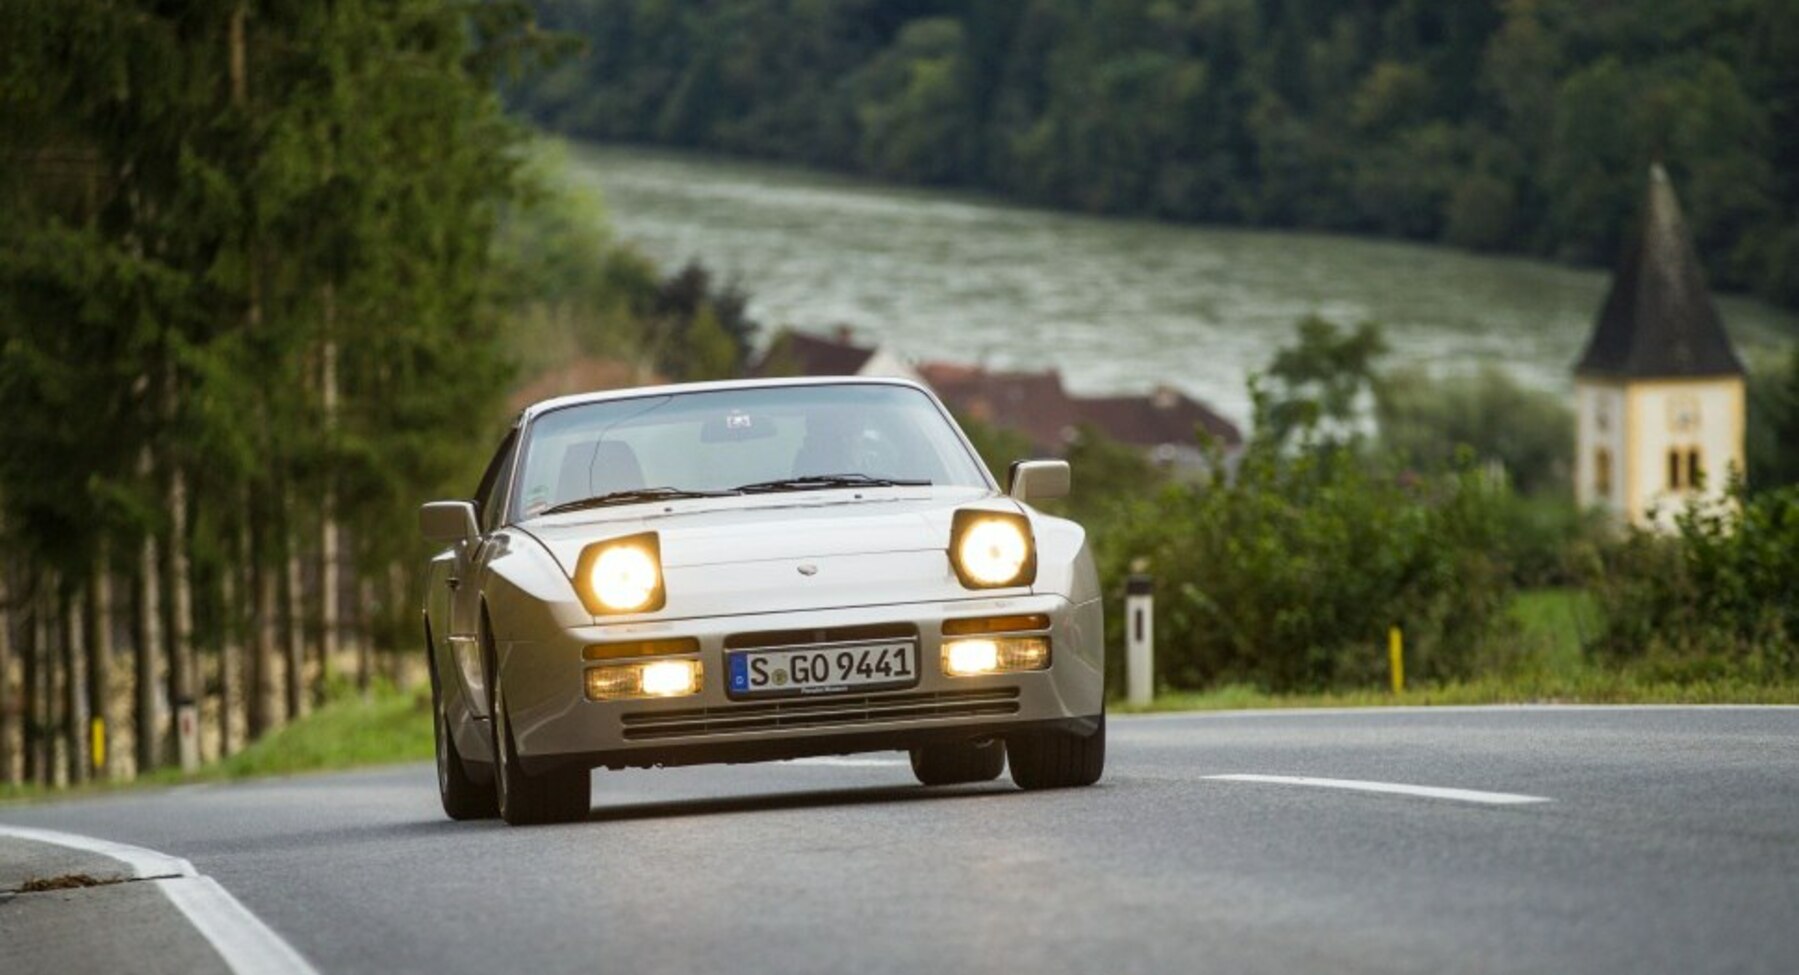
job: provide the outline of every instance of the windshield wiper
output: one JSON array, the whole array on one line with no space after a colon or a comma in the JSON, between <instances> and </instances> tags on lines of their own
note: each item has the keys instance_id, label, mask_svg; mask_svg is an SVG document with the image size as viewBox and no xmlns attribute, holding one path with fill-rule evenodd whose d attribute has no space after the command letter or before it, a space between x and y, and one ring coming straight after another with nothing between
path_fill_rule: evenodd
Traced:
<instances>
[{"instance_id":1,"label":"windshield wiper","mask_svg":"<svg viewBox=\"0 0 1799 975\"><path fill-rule=\"evenodd\" d=\"M932 482L927 479L889 479L854 473L811 475L751 483L738 486L734 491L746 494L815 490L851 487L929 486Z\"/></svg>"},{"instance_id":2,"label":"windshield wiper","mask_svg":"<svg viewBox=\"0 0 1799 975\"><path fill-rule=\"evenodd\" d=\"M661 486L619 491L562 503L544 509L538 514L545 515L618 505L651 501L730 496L737 495L740 491L701 491Z\"/></svg>"}]
</instances>

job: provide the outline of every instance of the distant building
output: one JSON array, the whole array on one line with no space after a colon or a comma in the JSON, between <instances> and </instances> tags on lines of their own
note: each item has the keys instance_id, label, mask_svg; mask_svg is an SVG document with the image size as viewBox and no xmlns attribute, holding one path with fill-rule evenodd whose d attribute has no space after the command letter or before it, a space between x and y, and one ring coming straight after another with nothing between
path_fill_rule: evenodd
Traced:
<instances>
[{"instance_id":1,"label":"distant building","mask_svg":"<svg viewBox=\"0 0 1799 975\"><path fill-rule=\"evenodd\" d=\"M1209 460L1201 444L1202 431L1217 443L1229 465L1244 443L1237 427L1205 404L1163 385L1150 394L1083 398L1068 394L1057 371L990 371L977 367L946 363L923 363L919 368L920 375L956 413L977 421L1014 431L1028 438L1036 450L1051 454L1063 454L1083 427L1091 427L1114 441L1142 449L1154 462L1180 470L1204 470Z\"/></svg>"},{"instance_id":2,"label":"distant building","mask_svg":"<svg viewBox=\"0 0 1799 975\"><path fill-rule=\"evenodd\" d=\"M789 329L777 333L760 359L748 370L752 376L891 376L921 381L932 387L953 412L976 421L1023 434L1037 451L1050 455L1063 455L1083 426L1092 427L1112 440L1142 449L1153 461L1176 469L1201 470L1209 462L1200 442L1201 430L1216 440L1230 464L1244 443L1238 428L1206 405L1166 385L1145 396L1078 397L1068 394L1057 371L990 371L977 366L940 362L924 363L915 368L889 348L858 345L850 328L841 326L829 336Z\"/></svg>"},{"instance_id":3,"label":"distant building","mask_svg":"<svg viewBox=\"0 0 1799 975\"><path fill-rule=\"evenodd\" d=\"M1599 506L1635 526L1671 528L1674 514L1692 499L1722 499L1731 472L1743 470L1745 451L1745 371L1727 336L1710 295L1670 181L1660 164L1652 166L1641 226L1616 273L1586 348L1575 369L1577 421L1576 495L1582 506Z\"/></svg>"},{"instance_id":4,"label":"distant building","mask_svg":"<svg viewBox=\"0 0 1799 975\"><path fill-rule=\"evenodd\" d=\"M766 351L749 369L750 375L758 377L781 376L882 376L919 380L919 375L905 359L884 346L863 346L855 343L852 328L840 325L828 336L785 328L775 334Z\"/></svg>"}]
</instances>

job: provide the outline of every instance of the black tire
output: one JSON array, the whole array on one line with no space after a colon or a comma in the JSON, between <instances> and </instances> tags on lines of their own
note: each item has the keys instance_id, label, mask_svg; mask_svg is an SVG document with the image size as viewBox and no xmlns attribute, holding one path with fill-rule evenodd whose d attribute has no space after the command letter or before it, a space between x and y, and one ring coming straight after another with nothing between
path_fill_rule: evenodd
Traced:
<instances>
[{"instance_id":1,"label":"black tire","mask_svg":"<svg viewBox=\"0 0 1799 975\"><path fill-rule=\"evenodd\" d=\"M432 671L433 702L437 773L442 806L447 816L453 820L474 820L492 818L499 814L493 785L476 783L469 775L451 734L438 678L433 666Z\"/></svg>"},{"instance_id":2,"label":"black tire","mask_svg":"<svg viewBox=\"0 0 1799 975\"><path fill-rule=\"evenodd\" d=\"M532 825L584 821L590 813L590 770L579 766L536 775L527 774L518 758L504 700L503 691L496 675L494 687L493 720L495 739L495 792L500 817L509 825Z\"/></svg>"},{"instance_id":3,"label":"black tire","mask_svg":"<svg viewBox=\"0 0 1799 975\"><path fill-rule=\"evenodd\" d=\"M921 746L910 750L911 767L917 780L926 787L988 781L998 778L1005 766L1006 756L1004 745L998 739L976 743L954 743Z\"/></svg>"},{"instance_id":4,"label":"black tire","mask_svg":"<svg viewBox=\"0 0 1799 975\"><path fill-rule=\"evenodd\" d=\"M1020 734L1007 738L1007 753L1013 781L1022 789L1033 790L1091 786L1103 775L1105 752L1105 717L1102 711L1094 731L1086 736L1051 731Z\"/></svg>"}]
</instances>

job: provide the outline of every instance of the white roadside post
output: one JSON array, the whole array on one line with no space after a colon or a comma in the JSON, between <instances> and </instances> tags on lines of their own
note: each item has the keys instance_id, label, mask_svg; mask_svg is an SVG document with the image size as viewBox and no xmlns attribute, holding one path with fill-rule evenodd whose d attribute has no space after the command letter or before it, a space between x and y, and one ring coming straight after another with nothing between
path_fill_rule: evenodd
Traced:
<instances>
[{"instance_id":1,"label":"white roadside post","mask_svg":"<svg viewBox=\"0 0 1799 975\"><path fill-rule=\"evenodd\" d=\"M1146 574L1134 573L1127 578L1126 593L1126 645L1127 699L1132 706L1145 707L1151 703L1154 691L1153 647L1153 578Z\"/></svg>"},{"instance_id":2,"label":"white roadside post","mask_svg":"<svg viewBox=\"0 0 1799 975\"><path fill-rule=\"evenodd\" d=\"M199 769L201 762L200 746L198 728L198 708L190 698L179 701L176 709L178 757L181 769L185 772L192 772Z\"/></svg>"}]
</instances>

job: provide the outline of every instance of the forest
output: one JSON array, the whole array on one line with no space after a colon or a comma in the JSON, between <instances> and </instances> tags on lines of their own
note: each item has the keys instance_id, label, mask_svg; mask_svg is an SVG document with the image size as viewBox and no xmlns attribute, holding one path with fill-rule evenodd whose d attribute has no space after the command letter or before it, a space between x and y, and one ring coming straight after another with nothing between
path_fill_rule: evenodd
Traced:
<instances>
[{"instance_id":1,"label":"forest","mask_svg":"<svg viewBox=\"0 0 1799 975\"><path fill-rule=\"evenodd\" d=\"M1627 230L1641 171L1661 158L1676 180L1713 283L1799 308L1799 5L1787 0L1356 0L847 0L831 3L755 0L681 4L657 0L534 0L541 23L582 37L588 52L509 90L509 100L541 125L584 138L660 144L783 160L899 181L978 188L1043 206L1201 222L1395 236L1591 265L1610 265Z\"/></svg>"},{"instance_id":2,"label":"forest","mask_svg":"<svg viewBox=\"0 0 1799 975\"><path fill-rule=\"evenodd\" d=\"M560 354L635 355L643 372L677 377L733 370L748 341L740 301L696 267L667 276L608 236L603 212L556 179L557 156L502 109L498 83L566 54L573 43L538 30L523 3L448 4L433 0L347 0L327 5L251 0L172 5L148 0L29 0L7 4L8 41L0 50L0 569L0 784L118 778L225 757L335 695L369 689L400 652L419 648L417 504L432 497L466 497L501 432L515 379Z\"/></svg>"}]
</instances>

